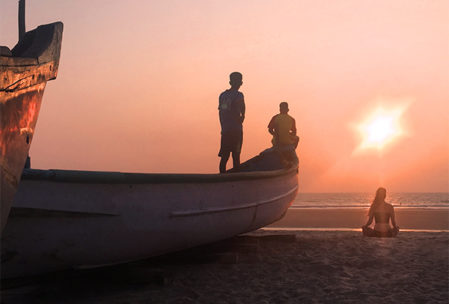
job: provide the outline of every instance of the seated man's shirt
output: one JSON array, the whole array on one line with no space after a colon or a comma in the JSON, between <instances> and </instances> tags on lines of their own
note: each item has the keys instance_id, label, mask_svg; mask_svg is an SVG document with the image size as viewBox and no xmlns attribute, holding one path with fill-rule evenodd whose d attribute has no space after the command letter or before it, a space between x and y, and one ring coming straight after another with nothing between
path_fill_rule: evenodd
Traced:
<instances>
[{"instance_id":1,"label":"seated man's shirt","mask_svg":"<svg viewBox=\"0 0 449 304\"><path fill-rule=\"evenodd\" d=\"M274 129L274 135L272 141L273 145L286 145L295 144L295 137L297 136L291 134L296 134L296 126L295 119L287 114L278 114L273 117L270 122L268 126L269 129Z\"/></svg>"}]
</instances>

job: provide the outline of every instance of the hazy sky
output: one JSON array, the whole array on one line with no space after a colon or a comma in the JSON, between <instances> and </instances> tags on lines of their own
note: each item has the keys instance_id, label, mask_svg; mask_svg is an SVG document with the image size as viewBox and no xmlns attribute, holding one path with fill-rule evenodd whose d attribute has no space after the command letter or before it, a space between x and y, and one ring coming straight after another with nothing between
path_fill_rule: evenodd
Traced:
<instances>
[{"instance_id":1,"label":"hazy sky","mask_svg":"<svg viewBox=\"0 0 449 304\"><path fill-rule=\"evenodd\" d=\"M449 1L365 1L361 0L329 1L244 1L181 0L177 1L93 1L27 0L26 29L59 20L64 23L62 53L58 78L47 86L31 150L32 166L38 168L147 172L218 173L220 129L218 118L218 95L228 87L229 72L240 71L244 76L242 88L247 106L242 157L244 161L271 145L267 126L270 118L278 112L278 103L286 100L290 105L290 114L296 118L299 135L300 191L330 192L353 191L374 191L381 184L391 191L449 191ZM404 132L381 151L371 149L355 152L362 139L355 129L379 106L388 109L407 105L399 122ZM13 47L17 39L17 0L3 0L0 4L0 37L2 45Z\"/></svg>"}]
</instances>

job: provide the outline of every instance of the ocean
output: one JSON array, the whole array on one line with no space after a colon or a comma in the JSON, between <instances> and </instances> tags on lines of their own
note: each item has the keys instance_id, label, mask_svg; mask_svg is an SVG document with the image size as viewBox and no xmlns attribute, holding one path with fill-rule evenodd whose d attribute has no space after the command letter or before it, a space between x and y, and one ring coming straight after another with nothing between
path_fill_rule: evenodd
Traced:
<instances>
[{"instance_id":1,"label":"ocean","mask_svg":"<svg viewBox=\"0 0 449 304\"><path fill-rule=\"evenodd\" d=\"M374 193L303 193L299 192L296 198L292 204L291 208L337 208L369 207L374 197ZM444 192L442 193L388 193L387 195L386 202L390 203L395 207L437 208L449 208L449 192Z\"/></svg>"}]
</instances>

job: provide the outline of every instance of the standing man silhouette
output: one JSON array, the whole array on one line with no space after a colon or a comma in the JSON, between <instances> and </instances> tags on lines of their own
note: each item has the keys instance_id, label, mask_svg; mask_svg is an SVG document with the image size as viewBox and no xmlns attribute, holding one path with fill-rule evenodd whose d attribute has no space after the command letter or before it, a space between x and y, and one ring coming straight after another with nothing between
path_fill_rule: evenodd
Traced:
<instances>
[{"instance_id":1,"label":"standing man silhouette","mask_svg":"<svg viewBox=\"0 0 449 304\"><path fill-rule=\"evenodd\" d=\"M234 72L230 74L230 82L231 88L221 93L219 97L219 104L218 108L221 127L221 146L218 156L221 157L219 168L221 174L226 172L226 165L231 153L232 153L233 165L234 170L238 171L240 164L240 158L243 136L243 128L242 124L245 117L245 110L244 95L238 90L242 84L242 74L238 72Z\"/></svg>"}]
</instances>

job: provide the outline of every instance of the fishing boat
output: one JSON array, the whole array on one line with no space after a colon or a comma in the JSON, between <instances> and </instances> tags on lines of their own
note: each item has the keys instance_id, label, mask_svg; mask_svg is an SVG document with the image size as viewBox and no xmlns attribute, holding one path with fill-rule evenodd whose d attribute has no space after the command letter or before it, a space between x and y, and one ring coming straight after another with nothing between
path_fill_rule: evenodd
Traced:
<instances>
[{"instance_id":1,"label":"fishing boat","mask_svg":"<svg viewBox=\"0 0 449 304\"><path fill-rule=\"evenodd\" d=\"M11 206L27 157L33 137L45 87L48 81L56 78L58 70L62 37L63 25L60 21L55 23L40 26L33 30L25 33L16 46L11 50L4 46L0 47L0 178L1 229L2 233L7 221Z\"/></svg>"},{"instance_id":2,"label":"fishing boat","mask_svg":"<svg viewBox=\"0 0 449 304\"><path fill-rule=\"evenodd\" d=\"M72 268L88 268L142 259L188 248L224 239L268 225L282 218L298 192L298 161L286 163L277 151L270 149L244 163L238 173L216 174L156 174L53 170L25 170L2 240L2 278L10 278Z\"/></svg>"}]
</instances>

